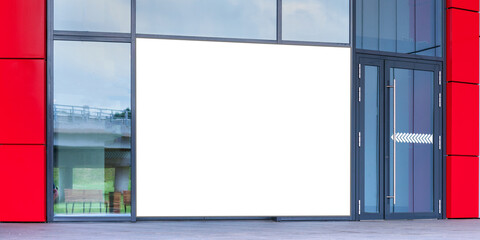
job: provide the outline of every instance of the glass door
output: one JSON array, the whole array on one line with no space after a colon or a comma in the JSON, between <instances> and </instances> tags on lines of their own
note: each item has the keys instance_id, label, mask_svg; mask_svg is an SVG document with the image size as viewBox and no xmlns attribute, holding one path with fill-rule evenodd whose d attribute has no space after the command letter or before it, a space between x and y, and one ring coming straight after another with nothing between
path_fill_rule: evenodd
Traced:
<instances>
[{"instance_id":1,"label":"glass door","mask_svg":"<svg viewBox=\"0 0 480 240\"><path fill-rule=\"evenodd\" d=\"M440 179L441 149L439 145L441 126L441 95L439 77L439 66L432 64L420 64L386 61L385 73L386 77L385 106L385 188L386 195L385 202L385 219L436 218L440 217L439 211L440 199Z\"/></svg>"},{"instance_id":2,"label":"glass door","mask_svg":"<svg viewBox=\"0 0 480 240\"><path fill-rule=\"evenodd\" d=\"M378 58L360 58L358 100L358 114L357 121L359 132L357 157L358 195L358 219L398 219L437 218L441 217L441 148L439 148L441 131L441 82L439 81L440 65L434 64L424 64L396 61L389 61Z\"/></svg>"}]
</instances>

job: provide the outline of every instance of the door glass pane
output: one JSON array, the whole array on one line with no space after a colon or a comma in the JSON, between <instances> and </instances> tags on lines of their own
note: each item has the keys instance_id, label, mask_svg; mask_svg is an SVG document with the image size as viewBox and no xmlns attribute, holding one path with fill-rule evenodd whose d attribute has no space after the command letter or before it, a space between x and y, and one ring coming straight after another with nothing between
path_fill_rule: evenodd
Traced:
<instances>
[{"instance_id":1,"label":"door glass pane","mask_svg":"<svg viewBox=\"0 0 480 240\"><path fill-rule=\"evenodd\" d=\"M418 134L425 134L422 136L417 136L417 141L413 146L413 155L414 163L413 167L414 179L414 212L433 212L433 182L434 178L433 173L434 166L433 161L434 146L433 141L434 100L433 95L433 72L414 70L414 91L413 95L414 101L413 118L414 128L414 132Z\"/></svg>"},{"instance_id":2,"label":"door glass pane","mask_svg":"<svg viewBox=\"0 0 480 240\"><path fill-rule=\"evenodd\" d=\"M365 141L364 156L364 212L371 213L379 213L379 96L378 92L379 88L379 67L375 66L365 66L364 107L364 137Z\"/></svg>"},{"instance_id":3,"label":"door glass pane","mask_svg":"<svg viewBox=\"0 0 480 240\"><path fill-rule=\"evenodd\" d=\"M56 194L55 198L54 211L56 216L77 216L81 215L94 216L105 215L130 216L131 202L131 100L130 44L126 43L55 41L54 48L54 187Z\"/></svg>"},{"instance_id":4,"label":"door glass pane","mask_svg":"<svg viewBox=\"0 0 480 240\"><path fill-rule=\"evenodd\" d=\"M394 115L396 116L396 201L395 205L390 198L390 212L397 213L433 212L433 153L434 149L433 140L433 116L434 111L433 82L433 72L394 68L390 70L391 85L396 79L396 114L394 114L394 99L393 88L389 89L389 120L389 170L389 195L393 196L394 172L394 158L393 123Z\"/></svg>"}]
</instances>

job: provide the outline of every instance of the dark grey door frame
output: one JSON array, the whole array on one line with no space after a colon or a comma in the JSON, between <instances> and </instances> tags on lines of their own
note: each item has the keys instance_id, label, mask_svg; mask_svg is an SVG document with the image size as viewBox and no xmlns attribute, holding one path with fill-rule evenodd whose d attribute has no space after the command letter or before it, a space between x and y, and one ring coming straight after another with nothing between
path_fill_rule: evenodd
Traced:
<instances>
[{"instance_id":1,"label":"dark grey door frame","mask_svg":"<svg viewBox=\"0 0 480 240\"><path fill-rule=\"evenodd\" d=\"M355 107L356 111L354 120L357 132L363 132L364 120L364 107L360 97L365 89L363 80L365 75L365 65L370 66L377 66L379 70L379 92L380 96L379 109L379 133L380 137L379 144L379 154L380 158L379 167L379 213L365 213L363 209L364 198L363 194L364 174L364 164L363 156L364 150L359 143L363 142L361 134L358 135L355 146L355 166L357 166L355 170L355 198L353 202L355 206L355 220L382 219L405 219L438 218L444 218L444 210L445 203L444 199L445 187L444 179L445 177L445 164L443 156L444 142L440 142L438 136L442 136L444 132L444 98L439 100L441 103L440 107L435 108L434 145L436 150L434 156L434 200L440 199L439 204L434 204L434 214L424 214L420 213L414 214L389 213L387 210L389 206L386 196L388 189L387 183L388 175L388 163L384 157L386 154L386 138L388 137L385 130L387 119L388 106L386 106L386 93L385 89L390 77L388 73L390 68L403 68L410 69L434 71L434 96L440 94L444 95L443 61L434 61L425 59L411 58L413 59L388 56L383 56L372 54L357 54L354 59L353 89L355 89Z\"/></svg>"}]
</instances>

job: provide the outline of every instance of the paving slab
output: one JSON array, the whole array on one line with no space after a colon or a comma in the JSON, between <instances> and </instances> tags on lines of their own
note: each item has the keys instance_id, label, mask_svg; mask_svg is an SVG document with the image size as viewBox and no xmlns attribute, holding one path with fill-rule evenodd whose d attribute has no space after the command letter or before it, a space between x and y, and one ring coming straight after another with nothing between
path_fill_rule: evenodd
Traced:
<instances>
[{"instance_id":1,"label":"paving slab","mask_svg":"<svg viewBox=\"0 0 480 240\"><path fill-rule=\"evenodd\" d=\"M292 240L305 239L386 239L390 240L395 239L480 239L480 219L468 219L466 220L404 220L382 221L366 221L356 222L352 221L310 222L239 221L142 221L134 223L91 223L42 223L0 223L0 240L27 239L31 240L44 239L95 239L166 239L170 240L223 239L233 240L258 239Z\"/></svg>"}]
</instances>

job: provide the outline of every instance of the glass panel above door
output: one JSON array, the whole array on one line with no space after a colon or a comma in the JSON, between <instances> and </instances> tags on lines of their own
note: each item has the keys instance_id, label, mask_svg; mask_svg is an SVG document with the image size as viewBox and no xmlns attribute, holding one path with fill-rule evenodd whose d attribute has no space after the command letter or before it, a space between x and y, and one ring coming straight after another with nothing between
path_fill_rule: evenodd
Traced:
<instances>
[{"instance_id":1,"label":"glass panel above door","mask_svg":"<svg viewBox=\"0 0 480 240\"><path fill-rule=\"evenodd\" d=\"M443 5L441 0L390 0L386 1L378 0L356 0L356 48L369 50L412 54L438 57L442 57L443 46L442 42L443 30Z\"/></svg>"}]
</instances>

